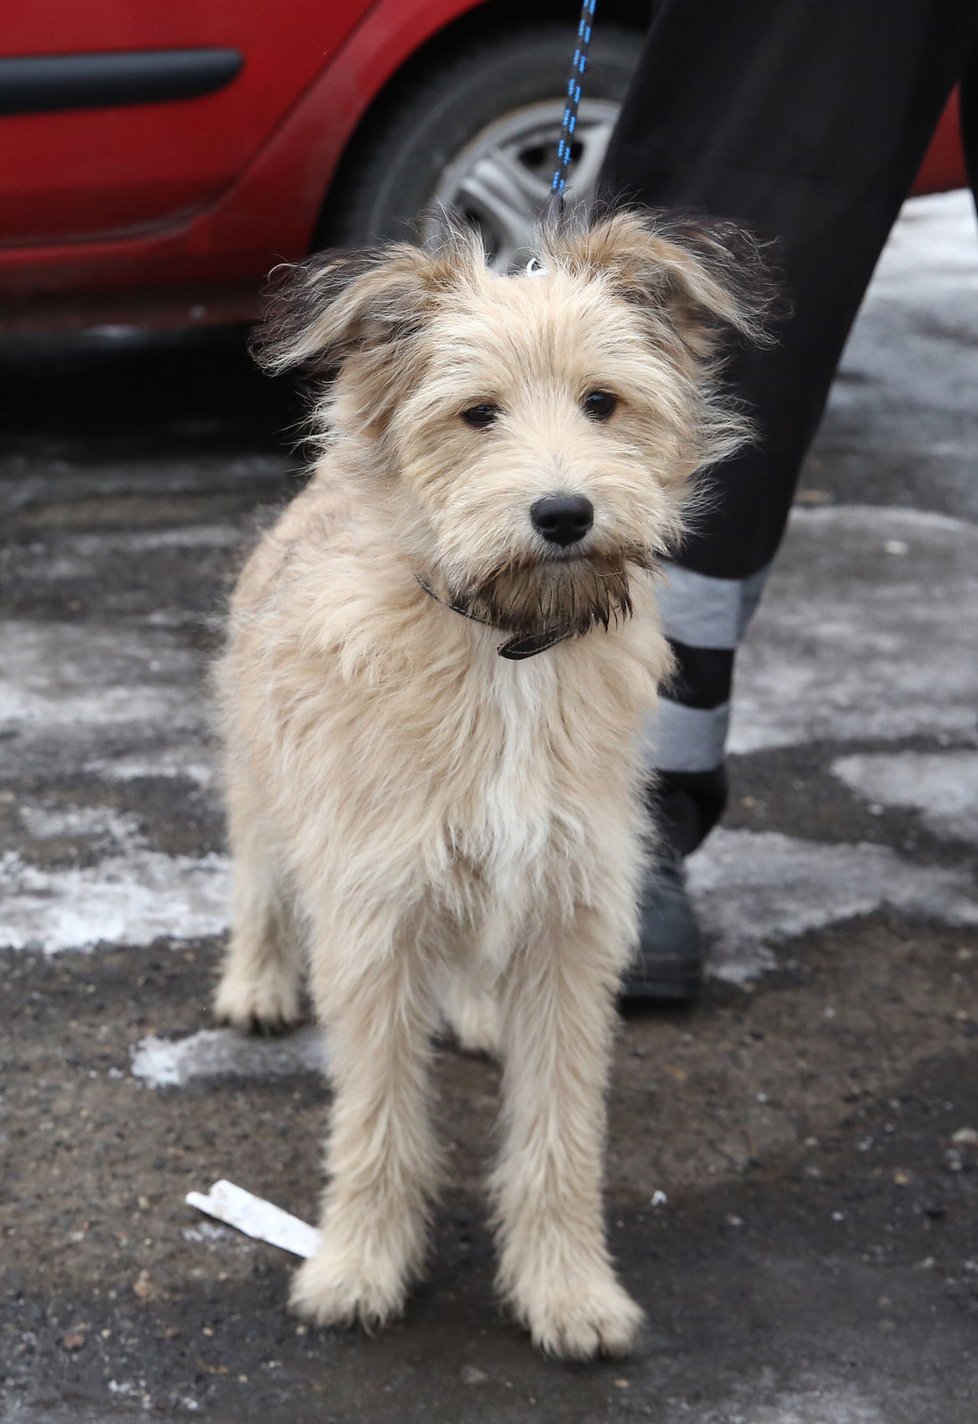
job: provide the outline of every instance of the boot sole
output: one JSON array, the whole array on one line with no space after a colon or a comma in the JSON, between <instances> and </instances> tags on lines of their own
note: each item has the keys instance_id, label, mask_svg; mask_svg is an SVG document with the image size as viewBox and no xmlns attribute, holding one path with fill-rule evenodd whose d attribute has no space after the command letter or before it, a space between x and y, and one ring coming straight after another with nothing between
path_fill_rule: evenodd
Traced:
<instances>
[{"instance_id":1,"label":"boot sole","mask_svg":"<svg viewBox=\"0 0 978 1424\"><path fill-rule=\"evenodd\" d=\"M701 969L697 968L675 976L667 973L638 976L631 974L624 975L619 992L619 1001L624 1004L664 1002L690 1002L696 999L702 990L703 978Z\"/></svg>"}]
</instances>

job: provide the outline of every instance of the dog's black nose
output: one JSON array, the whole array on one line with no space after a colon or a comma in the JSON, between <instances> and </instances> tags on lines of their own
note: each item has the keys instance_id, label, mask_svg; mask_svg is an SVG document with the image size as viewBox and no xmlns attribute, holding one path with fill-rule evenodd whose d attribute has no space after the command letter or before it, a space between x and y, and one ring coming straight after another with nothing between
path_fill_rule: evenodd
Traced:
<instances>
[{"instance_id":1,"label":"dog's black nose","mask_svg":"<svg viewBox=\"0 0 978 1424\"><path fill-rule=\"evenodd\" d=\"M582 539L592 527L594 510L591 501L583 495L553 495L539 499L531 506L530 513L533 526L547 541L566 547Z\"/></svg>"}]
</instances>

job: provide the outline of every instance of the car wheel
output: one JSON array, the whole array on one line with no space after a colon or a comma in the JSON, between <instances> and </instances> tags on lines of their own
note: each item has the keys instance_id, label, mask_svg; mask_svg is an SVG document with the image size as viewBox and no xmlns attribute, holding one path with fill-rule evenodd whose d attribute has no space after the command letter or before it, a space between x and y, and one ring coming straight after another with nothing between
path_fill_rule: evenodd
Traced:
<instances>
[{"instance_id":1,"label":"car wheel","mask_svg":"<svg viewBox=\"0 0 978 1424\"><path fill-rule=\"evenodd\" d=\"M403 235L417 214L424 214L421 228L436 228L438 208L453 208L480 229L492 261L506 271L527 257L534 221L549 197L573 38L573 30L561 24L521 29L493 40L481 35L470 47L426 71L409 88L396 92L345 161L343 175L331 191L316 245L363 245ZM610 26L597 27L574 141L574 159L568 186L569 201L586 203L592 196L608 141L637 58L640 35Z\"/></svg>"}]
</instances>

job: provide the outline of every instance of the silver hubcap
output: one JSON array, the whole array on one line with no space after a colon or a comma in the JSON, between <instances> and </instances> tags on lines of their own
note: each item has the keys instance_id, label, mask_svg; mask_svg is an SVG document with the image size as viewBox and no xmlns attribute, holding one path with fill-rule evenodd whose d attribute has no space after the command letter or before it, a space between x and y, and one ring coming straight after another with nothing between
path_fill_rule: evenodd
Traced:
<instances>
[{"instance_id":1,"label":"silver hubcap","mask_svg":"<svg viewBox=\"0 0 978 1424\"><path fill-rule=\"evenodd\" d=\"M549 198L563 111L562 102L548 101L524 106L503 116L478 133L446 166L431 198L435 207L454 209L479 228L494 266L507 271L526 261L531 252L533 225ZM610 100L593 99L583 101L577 123L567 194L569 203L590 203L620 105ZM429 222L429 236L437 230L437 219Z\"/></svg>"}]
</instances>

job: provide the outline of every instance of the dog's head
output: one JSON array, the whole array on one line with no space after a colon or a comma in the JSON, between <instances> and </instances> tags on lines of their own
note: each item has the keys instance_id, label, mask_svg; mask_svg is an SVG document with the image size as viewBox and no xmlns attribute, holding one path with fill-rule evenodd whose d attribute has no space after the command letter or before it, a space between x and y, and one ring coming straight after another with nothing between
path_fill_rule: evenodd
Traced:
<instances>
[{"instance_id":1,"label":"dog's head","mask_svg":"<svg viewBox=\"0 0 978 1424\"><path fill-rule=\"evenodd\" d=\"M731 453L749 433L745 421L717 394L716 373L726 339L756 339L764 298L753 251L734 230L678 223L650 214L619 212L587 226L560 226L541 232L539 267L514 276L493 273L472 233L451 230L436 251L402 243L362 254L329 254L285 271L255 344L259 360L274 370L307 362L329 377L315 416L321 435L342 439L364 470L365 494L383 508L385 527L421 576L457 605L500 628L520 634L556 629L577 633L629 612L628 567L649 567L680 538L683 507L694 471Z\"/></svg>"}]
</instances>

